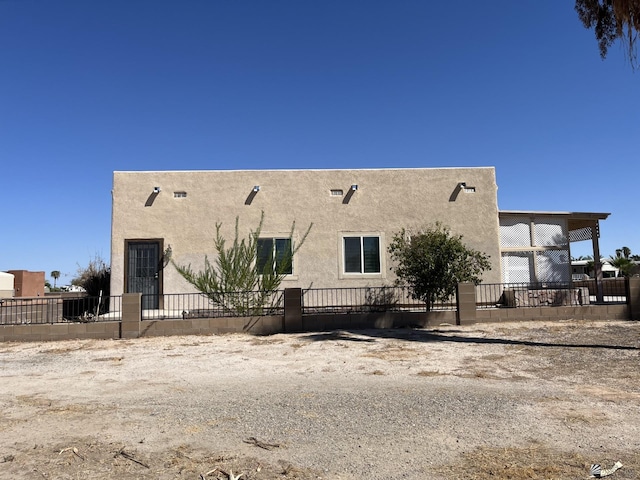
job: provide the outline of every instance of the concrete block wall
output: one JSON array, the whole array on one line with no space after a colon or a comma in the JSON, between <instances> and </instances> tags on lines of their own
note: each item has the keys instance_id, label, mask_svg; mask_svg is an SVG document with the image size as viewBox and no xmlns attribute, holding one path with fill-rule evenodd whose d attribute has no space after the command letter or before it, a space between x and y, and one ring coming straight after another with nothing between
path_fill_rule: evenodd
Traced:
<instances>
[{"instance_id":1,"label":"concrete block wall","mask_svg":"<svg viewBox=\"0 0 640 480\"><path fill-rule=\"evenodd\" d=\"M616 320L625 320L629 319L629 309L627 305L591 305L587 306L565 307L547 307L483 309L477 311L477 323L527 321L548 321L571 320L591 320L595 321Z\"/></svg>"},{"instance_id":2,"label":"concrete block wall","mask_svg":"<svg viewBox=\"0 0 640 480\"><path fill-rule=\"evenodd\" d=\"M119 327L121 322L98 322L94 323L71 323L49 324L27 325L6 325L0 326L0 342L19 341L17 342L34 341L48 341L78 339L116 339L120 338Z\"/></svg>"},{"instance_id":3,"label":"concrete block wall","mask_svg":"<svg viewBox=\"0 0 640 480\"><path fill-rule=\"evenodd\" d=\"M352 313L338 314L319 314L303 315L301 331L323 331L340 329L344 330L375 329L436 326L445 323L456 324L456 311L416 312L398 312L390 311L388 312Z\"/></svg>"}]
</instances>

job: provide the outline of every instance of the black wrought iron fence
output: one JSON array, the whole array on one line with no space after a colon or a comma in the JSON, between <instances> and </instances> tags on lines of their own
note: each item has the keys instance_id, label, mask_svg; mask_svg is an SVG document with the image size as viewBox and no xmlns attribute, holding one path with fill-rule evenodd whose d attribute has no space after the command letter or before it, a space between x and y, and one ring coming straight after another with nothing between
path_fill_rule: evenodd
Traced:
<instances>
[{"instance_id":1,"label":"black wrought iron fence","mask_svg":"<svg viewBox=\"0 0 640 480\"><path fill-rule=\"evenodd\" d=\"M122 308L122 296L86 296L88 297L68 298L63 298L63 316L66 321L94 322L120 320Z\"/></svg>"},{"instance_id":2,"label":"black wrought iron fence","mask_svg":"<svg viewBox=\"0 0 640 480\"><path fill-rule=\"evenodd\" d=\"M384 286L379 287L328 288L310 289L303 291L303 314L324 313L360 313L382 311L426 311L425 303L411 297L408 287L392 287ZM432 306L432 310L456 310L456 300L454 296L444 302L438 302Z\"/></svg>"},{"instance_id":3,"label":"black wrought iron fence","mask_svg":"<svg viewBox=\"0 0 640 480\"><path fill-rule=\"evenodd\" d=\"M603 303L626 303L627 285L628 279L624 277L618 277L616 278L604 278L600 283L600 287L602 291ZM576 281L572 282L573 287L579 288L586 287L588 290L592 303L597 302L598 289L598 285L595 279Z\"/></svg>"},{"instance_id":4,"label":"black wrought iron fence","mask_svg":"<svg viewBox=\"0 0 640 480\"><path fill-rule=\"evenodd\" d=\"M46 296L48 297L14 298L0 299L0 325L41 324L49 324L75 322L91 322L119 320L121 308L121 296L77 297L60 297Z\"/></svg>"},{"instance_id":5,"label":"black wrought iron fence","mask_svg":"<svg viewBox=\"0 0 640 480\"><path fill-rule=\"evenodd\" d=\"M199 293L142 295L142 318L149 320L203 318L232 317L279 315L284 314L283 301L283 291L273 291L271 292L237 292L207 295ZM144 305L157 305L157 308L145 308Z\"/></svg>"},{"instance_id":6,"label":"black wrought iron fence","mask_svg":"<svg viewBox=\"0 0 640 480\"><path fill-rule=\"evenodd\" d=\"M601 303L598 299L598 291L595 279L577 282L553 282L519 283L481 284L476 287L476 302L478 308L483 309L501 307L529 307L552 306L580 306ZM601 286L603 295L602 303L618 304L626 302L626 285L623 278L621 282L615 282L602 281Z\"/></svg>"}]
</instances>

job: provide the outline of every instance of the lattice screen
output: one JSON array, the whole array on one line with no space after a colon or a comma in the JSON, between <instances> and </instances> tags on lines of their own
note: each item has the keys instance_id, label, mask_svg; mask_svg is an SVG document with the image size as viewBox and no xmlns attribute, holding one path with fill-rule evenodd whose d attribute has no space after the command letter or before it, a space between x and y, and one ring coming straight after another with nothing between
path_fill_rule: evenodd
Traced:
<instances>
[{"instance_id":1,"label":"lattice screen","mask_svg":"<svg viewBox=\"0 0 640 480\"><path fill-rule=\"evenodd\" d=\"M570 278L569 258L569 254L568 250L549 250L544 252L538 252L536 256L536 262L538 281L541 282L569 282Z\"/></svg>"},{"instance_id":2,"label":"lattice screen","mask_svg":"<svg viewBox=\"0 0 640 480\"><path fill-rule=\"evenodd\" d=\"M530 283L533 279L533 252L510 252L508 253L502 253L502 278L504 283Z\"/></svg>"},{"instance_id":3,"label":"lattice screen","mask_svg":"<svg viewBox=\"0 0 640 480\"><path fill-rule=\"evenodd\" d=\"M535 217L534 236L534 246L564 246L568 244L568 240L567 223L565 219L555 219L548 217Z\"/></svg>"},{"instance_id":4,"label":"lattice screen","mask_svg":"<svg viewBox=\"0 0 640 480\"><path fill-rule=\"evenodd\" d=\"M588 240L592 240L592 231L591 227L578 228L580 229L571 230L569 233L570 241L573 242Z\"/></svg>"},{"instance_id":5,"label":"lattice screen","mask_svg":"<svg viewBox=\"0 0 640 480\"><path fill-rule=\"evenodd\" d=\"M530 247L531 245L530 222L526 219L515 217L505 217L500 219L500 243L501 247Z\"/></svg>"}]
</instances>

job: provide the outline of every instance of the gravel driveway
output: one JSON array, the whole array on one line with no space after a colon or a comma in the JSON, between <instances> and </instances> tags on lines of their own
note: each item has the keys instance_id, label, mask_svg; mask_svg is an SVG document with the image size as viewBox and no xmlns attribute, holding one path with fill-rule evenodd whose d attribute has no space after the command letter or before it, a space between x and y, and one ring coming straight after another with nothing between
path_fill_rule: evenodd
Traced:
<instances>
[{"instance_id":1,"label":"gravel driveway","mask_svg":"<svg viewBox=\"0 0 640 480\"><path fill-rule=\"evenodd\" d=\"M176 479L244 479L459 479L464 478L557 479L588 478L591 462L608 469L618 460L624 464L610 479L640 479L640 322L521 323L392 330L345 331L260 337L241 335L143 338L135 340L96 340L0 344L0 478L23 479Z\"/></svg>"}]
</instances>

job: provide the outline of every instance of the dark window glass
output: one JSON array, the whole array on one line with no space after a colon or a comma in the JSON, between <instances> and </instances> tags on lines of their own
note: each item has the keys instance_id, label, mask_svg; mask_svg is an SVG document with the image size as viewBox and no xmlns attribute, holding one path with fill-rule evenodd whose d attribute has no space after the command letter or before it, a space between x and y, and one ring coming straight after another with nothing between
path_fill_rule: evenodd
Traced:
<instances>
[{"instance_id":1,"label":"dark window glass","mask_svg":"<svg viewBox=\"0 0 640 480\"><path fill-rule=\"evenodd\" d=\"M275 239L275 266L278 273L288 274L292 274L292 256L291 239Z\"/></svg>"},{"instance_id":2,"label":"dark window glass","mask_svg":"<svg viewBox=\"0 0 640 480\"><path fill-rule=\"evenodd\" d=\"M344 237L344 264L346 273L362 273L361 266L361 237Z\"/></svg>"},{"instance_id":3,"label":"dark window glass","mask_svg":"<svg viewBox=\"0 0 640 480\"><path fill-rule=\"evenodd\" d=\"M267 268L272 269L273 267L273 239L269 238L259 238L257 241L257 255L256 266L257 270L261 273L265 272Z\"/></svg>"},{"instance_id":4,"label":"dark window glass","mask_svg":"<svg viewBox=\"0 0 640 480\"><path fill-rule=\"evenodd\" d=\"M256 268L261 273L270 271L273 272L275 268L278 273L292 275L292 256L291 239L261 238L257 240L257 251Z\"/></svg>"},{"instance_id":5,"label":"dark window glass","mask_svg":"<svg viewBox=\"0 0 640 480\"><path fill-rule=\"evenodd\" d=\"M344 237L344 263L345 273L380 273L380 246L379 237Z\"/></svg>"},{"instance_id":6,"label":"dark window glass","mask_svg":"<svg viewBox=\"0 0 640 480\"><path fill-rule=\"evenodd\" d=\"M379 237L363 237L364 273L380 273L380 260Z\"/></svg>"}]
</instances>

